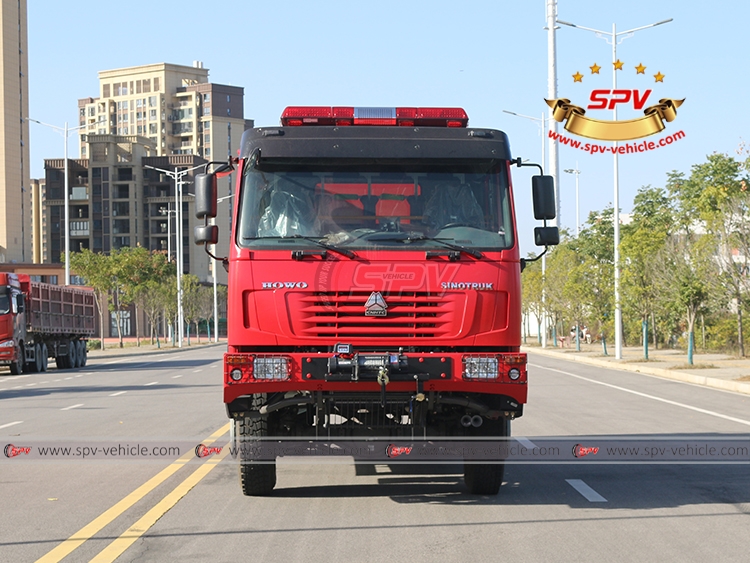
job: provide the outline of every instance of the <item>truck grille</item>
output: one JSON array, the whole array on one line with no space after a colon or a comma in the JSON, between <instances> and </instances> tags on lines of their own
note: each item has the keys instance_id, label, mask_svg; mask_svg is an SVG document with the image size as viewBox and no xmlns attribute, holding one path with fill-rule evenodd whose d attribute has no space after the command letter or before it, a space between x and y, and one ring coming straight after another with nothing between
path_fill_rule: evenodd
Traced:
<instances>
[{"instance_id":1,"label":"truck grille","mask_svg":"<svg viewBox=\"0 0 750 563\"><path fill-rule=\"evenodd\" d=\"M292 333L302 337L335 338L349 339L360 338L449 338L458 336L462 323L465 306L465 294L455 293L404 292L382 293L387 306L387 315L383 317L365 316L365 305L372 292L368 291L352 291L348 292L317 292L311 293L291 292L286 295Z\"/></svg>"}]
</instances>

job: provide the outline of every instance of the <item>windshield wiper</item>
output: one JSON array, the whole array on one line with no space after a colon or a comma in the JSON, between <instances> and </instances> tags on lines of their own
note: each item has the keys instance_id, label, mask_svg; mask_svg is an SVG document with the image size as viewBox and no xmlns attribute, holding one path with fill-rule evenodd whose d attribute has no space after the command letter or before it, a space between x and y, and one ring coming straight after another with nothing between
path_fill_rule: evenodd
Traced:
<instances>
[{"instance_id":1,"label":"windshield wiper","mask_svg":"<svg viewBox=\"0 0 750 563\"><path fill-rule=\"evenodd\" d=\"M281 237L283 238L302 239L313 243L323 248L343 255L349 258L355 258L356 254L350 250L341 248L313 237L305 236L297 234L288 237Z\"/></svg>"},{"instance_id":2,"label":"windshield wiper","mask_svg":"<svg viewBox=\"0 0 750 563\"><path fill-rule=\"evenodd\" d=\"M341 254L349 258L355 258L356 254L350 250L341 248L312 237L297 234L289 236L279 236L257 237L242 237L242 241L278 240L301 239L311 242L324 249Z\"/></svg>"},{"instance_id":3,"label":"windshield wiper","mask_svg":"<svg viewBox=\"0 0 750 563\"><path fill-rule=\"evenodd\" d=\"M372 239L381 241L386 240L400 241L407 243L422 241L428 241L435 242L446 248L467 254L475 258L480 259L485 256L480 251L456 244L448 242L443 239L433 237L429 237L422 234L411 232L403 232L399 233L376 233L377 237Z\"/></svg>"}]
</instances>

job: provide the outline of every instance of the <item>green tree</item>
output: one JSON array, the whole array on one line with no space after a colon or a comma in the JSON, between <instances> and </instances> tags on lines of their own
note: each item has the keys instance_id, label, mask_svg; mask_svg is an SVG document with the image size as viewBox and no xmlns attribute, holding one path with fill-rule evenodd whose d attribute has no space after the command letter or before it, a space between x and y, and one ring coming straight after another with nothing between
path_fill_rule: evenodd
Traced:
<instances>
[{"instance_id":1,"label":"green tree","mask_svg":"<svg viewBox=\"0 0 750 563\"><path fill-rule=\"evenodd\" d=\"M78 275L84 278L85 282L94 289L95 296L100 313L100 339L101 349L105 349L104 338L104 311L110 309L109 295L112 288L111 271L111 262L108 257L100 253L95 253L86 248L79 252L70 252L70 268Z\"/></svg>"},{"instance_id":2,"label":"green tree","mask_svg":"<svg viewBox=\"0 0 750 563\"><path fill-rule=\"evenodd\" d=\"M186 274L182 276L183 310L183 314L184 320L187 325L187 344L191 345L190 336L190 328L193 323L197 323L199 319L200 305L200 298L201 286L199 280L196 276L190 274Z\"/></svg>"},{"instance_id":3,"label":"green tree","mask_svg":"<svg viewBox=\"0 0 750 563\"><path fill-rule=\"evenodd\" d=\"M635 197L631 223L623 226L621 244L622 287L623 305L626 311L631 311L642 320L644 358L648 358L648 321L652 321L654 345L657 346L656 312L661 301L659 297L664 292L659 285L654 262L657 255L664 247L670 234L673 221L673 215L669 197L664 189L645 186L640 189Z\"/></svg>"}]
</instances>

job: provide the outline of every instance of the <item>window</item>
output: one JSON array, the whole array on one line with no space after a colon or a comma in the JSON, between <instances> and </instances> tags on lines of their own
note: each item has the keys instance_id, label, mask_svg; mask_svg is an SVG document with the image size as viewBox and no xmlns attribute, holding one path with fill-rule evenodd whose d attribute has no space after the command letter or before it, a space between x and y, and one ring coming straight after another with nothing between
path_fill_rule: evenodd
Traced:
<instances>
[{"instance_id":1,"label":"window","mask_svg":"<svg viewBox=\"0 0 750 563\"><path fill-rule=\"evenodd\" d=\"M103 84L102 87L102 97L107 98L111 97L110 96L110 85L108 84Z\"/></svg>"},{"instance_id":2,"label":"window","mask_svg":"<svg viewBox=\"0 0 750 563\"><path fill-rule=\"evenodd\" d=\"M143 93L147 93L151 91L151 80L149 79L144 79L143 82Z\"/></svg>"},{"instance_id":3,"label":"window","mask_svg":"<svg viewBox=\"0 0 750 563\"><path fill-rule=\"evenodd\" d=\"M113 199L129 199L129 184L117 184L113 186Z\"/></svg>"},{"instance_id":4,"label":"window","mask_svg":"<svg viewBox=\"0 0 750 563\"><path fill-rule=\"evenodd\" d=\"M137 80L136 83L136 93L142 93L142 82L141 80Z\"/></svg>"},{"instance_id":5,"label":"window","mask_svg":"<svg viewBox=\"0 0 750 563\"><path fill-rule=\"evenodd\" d=\"M211 143L210 142L210 134L206 134L204 137L204 142L207 144Z\"/></svg>"},{"instance_id":6,"label":"window","mask_svg":"<svg viewBox=\"0 0 750 563\"><path fill-rule=\"evenodd\" d=\"M127 219L115 219L113 222L113 234L128 234L130 231L130 221Z\"/></svg>"},{"instance_id":7,"label":"window","mask_svg":"<svg viewBox=\"0 0 750 563\"><path fill-rule=\"evenodd\" d=\"M210 102L210 93L206 93L205 95L204 93L204 102Z\"/></svg>"},{"instance_id":8,"label":"window","mask_svg":"<svg viewBox=\"0 0 750 563\"><path fill-rule=\"evenodd\" d=\"M205 130L208 131L210 130L211 122L209 121L205 121L203 125Z\"/></svg>"},{"instance_id":9,"label":"window","mask_svg":"<svg viewBox=\"0 0 750 563\"><path fill-rule=\"evenodd\" d=\"M159 77L155 77L153 80L153 90L157 92L160 91L160 79Z\"/></svg>"},{"instance_id":10,"label":"window","mask_svg":"<svg viewBox=\"0 0 750 563\"><path fill-rule=\"evenodd\" d=\"M131 329L130 324L130 311L115 311L111 312L110 325L110 334L115 335L120 334L117 327L118 323L118 315L119 317L119 323L123 336L130 336ZM114 248L119 248L114 240L113 241ZM118 238L129 238L127 237L115 237Z\"/></svg>"},{"instance_id":11,"label":"window","mask_svg":"<svg viewBox=\"0 0 750 563\"><path fill-rule=\"evenodd\" d=\"M149 128L148 131L150 135L158 134L157 133L157 125L154 123L150 123L148 127Z\"/></svg>"},{"instance_id":12,"label":"window","mask_svg":"<svg viewBox=\"0 0 750 563\"><path fill-rule=\"evenodd\" d=\"M148 101L149 108L150 107L156 107L157 105L157 97L155 96L149 96Z\"/></svg>"},{"instance_id":13,"label":"window","mask_svg":"<svg viewBox=\"0 0 750 563\"><path fill-rule=\"evenodd\" d=\"M157 110L153 109L152 108L149 112L149 119L152 120L156 120L157 118Z\"/></svg>"},{"instance_id":14,"label":"window","mask_svg":"<svg viewBox=\"0 0 750 563\"><path fill-rule=\"evenodd\" d=\"M231 100L231 96L229 95L227 95L227 102L228 104Z\"/></svg>"},{"instance_id":15,"label":"window","mask_svg":"<svg viewBox=\"0 0 750 563\"><path fill-rule=\"evenodd\" d=\"M129 216L129 202L112 202L112 215L116 217L125 217Z\"/></svg>"}]
</instances>

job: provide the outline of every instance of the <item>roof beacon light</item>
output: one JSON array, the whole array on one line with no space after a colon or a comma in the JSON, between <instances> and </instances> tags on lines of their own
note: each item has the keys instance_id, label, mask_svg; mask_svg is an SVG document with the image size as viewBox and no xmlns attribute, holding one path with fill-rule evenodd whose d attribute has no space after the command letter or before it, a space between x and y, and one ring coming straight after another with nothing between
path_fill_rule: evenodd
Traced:
<instances>
[{"instance_id":1,"label":"roof beacon light","mask_svg":"<svg viewBox=\"0 0 750 563\"><path fill-rule=\"evenodd\" d=\"M384 126L433 127L468 127L468 116L462 108L414 108L410 107L396 108L361 107L291 106L284 109L281 118L281 126Z\"/></svg>"}]
</instances>

